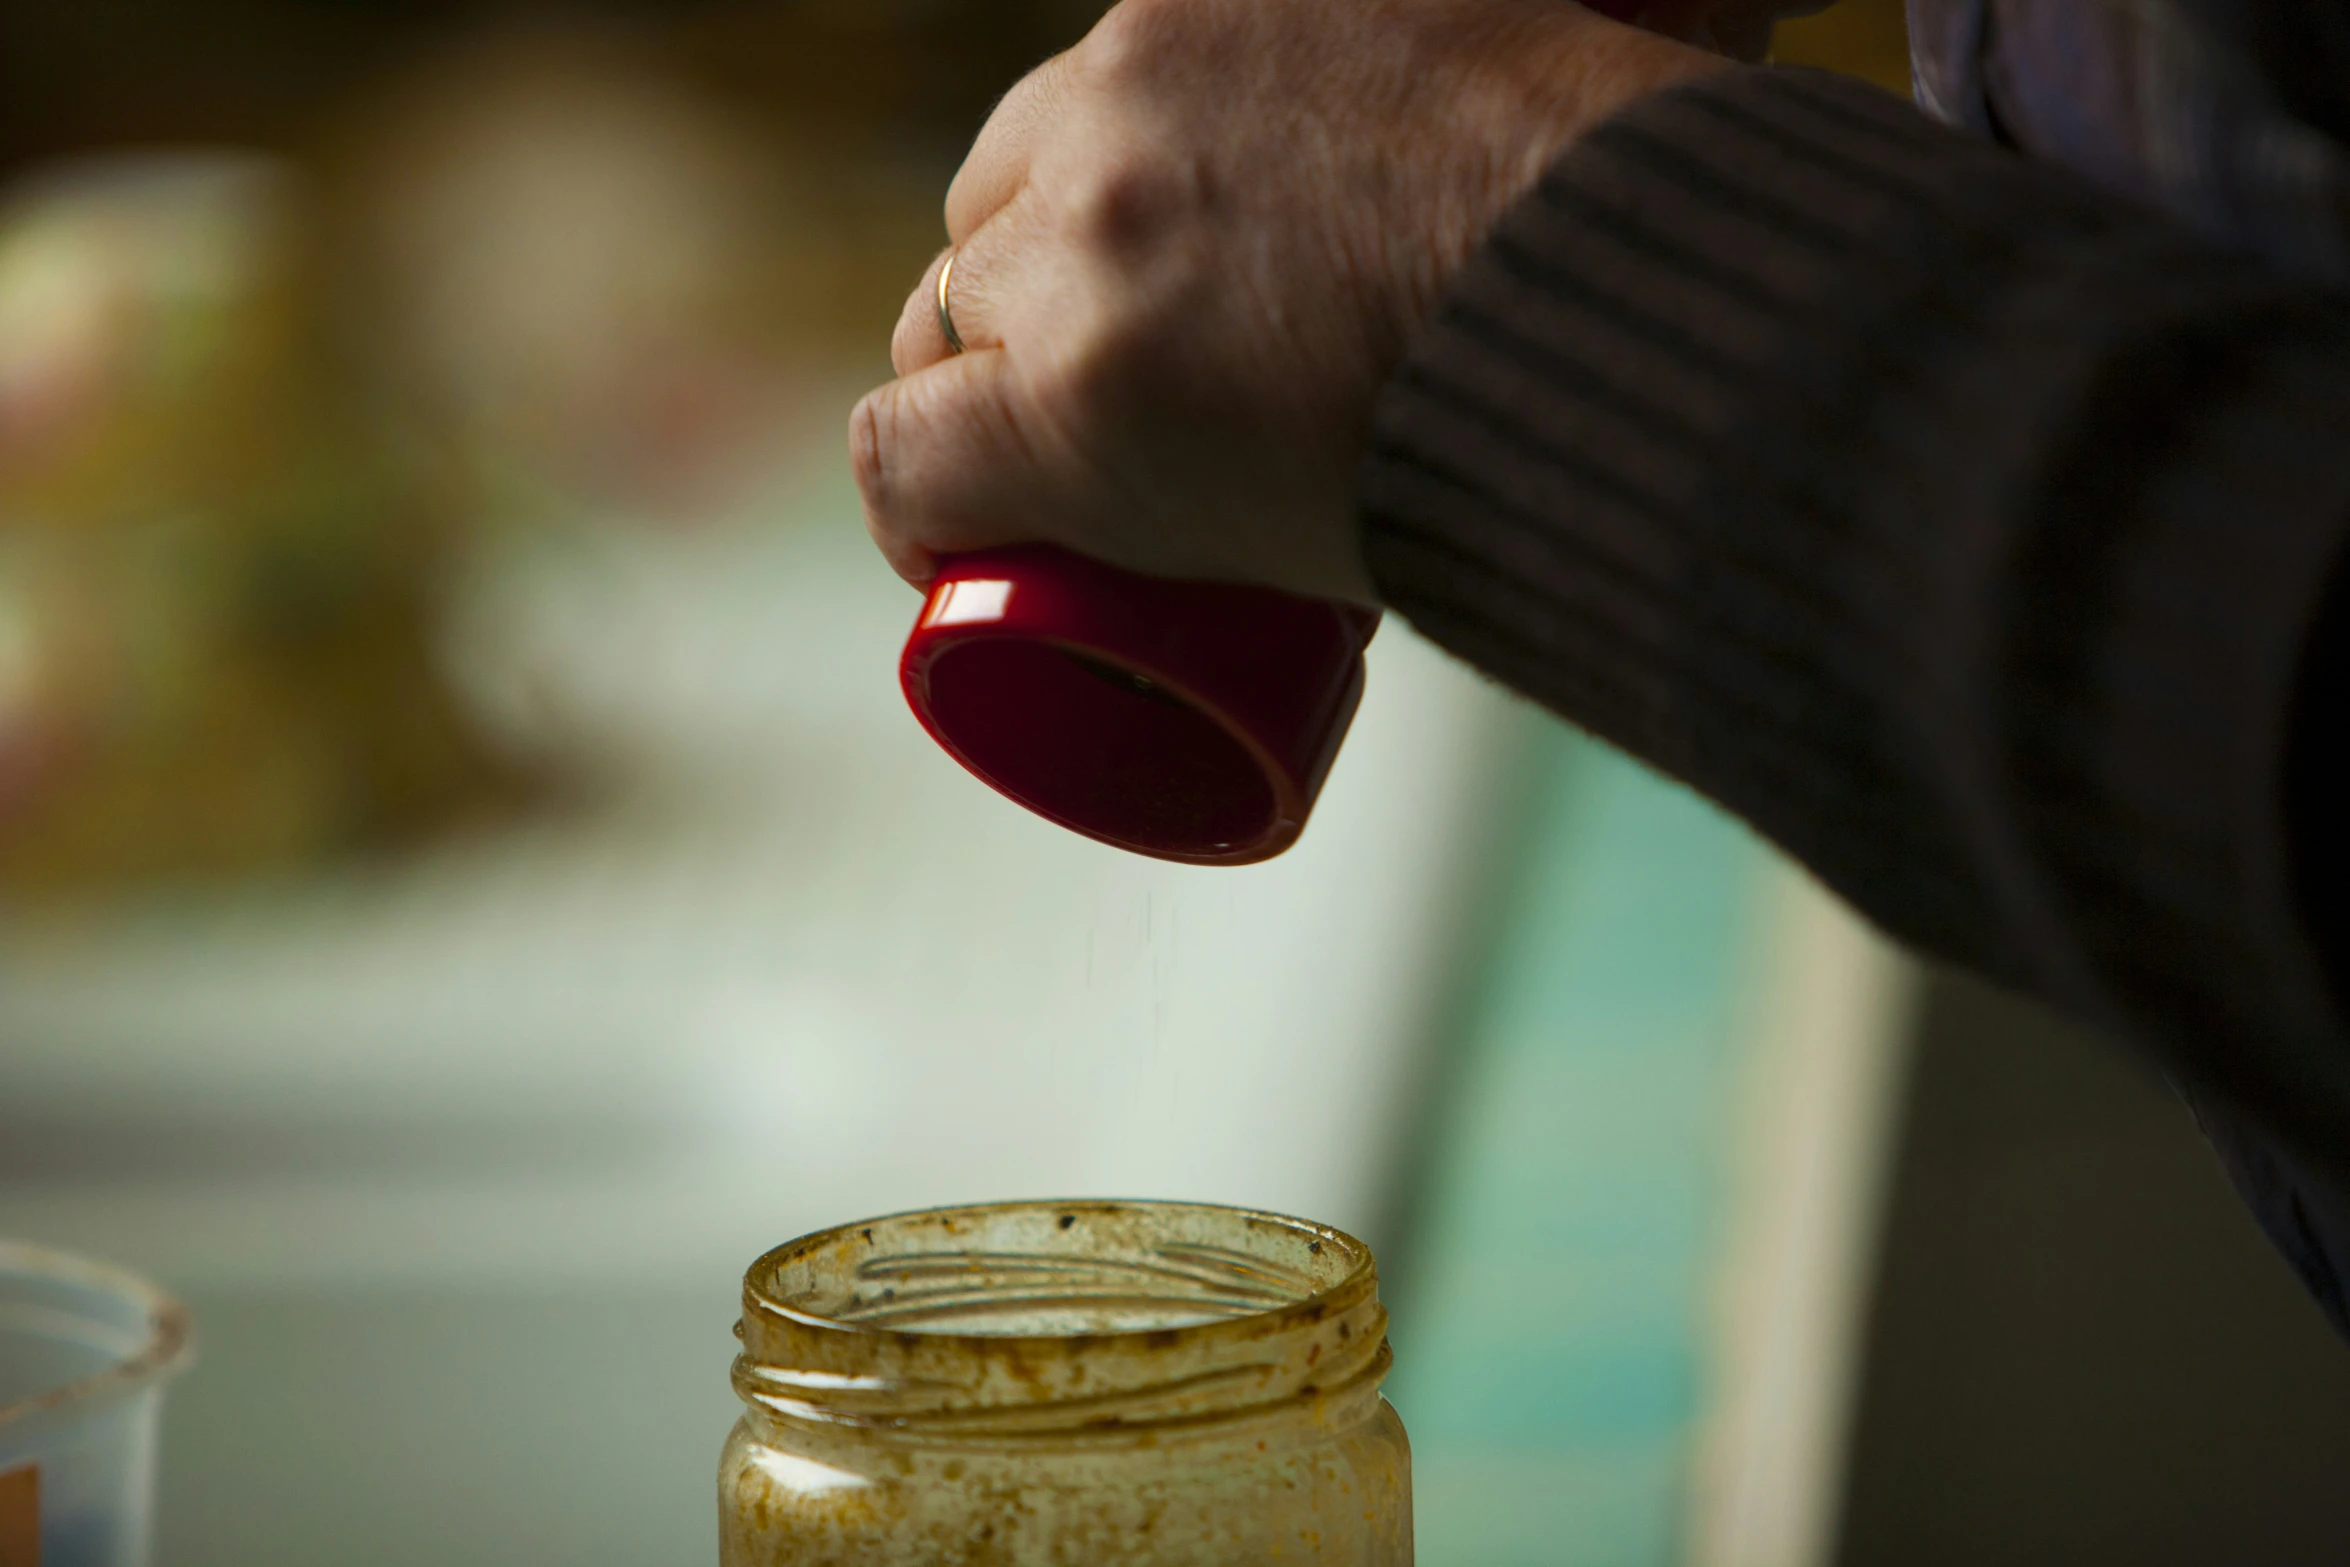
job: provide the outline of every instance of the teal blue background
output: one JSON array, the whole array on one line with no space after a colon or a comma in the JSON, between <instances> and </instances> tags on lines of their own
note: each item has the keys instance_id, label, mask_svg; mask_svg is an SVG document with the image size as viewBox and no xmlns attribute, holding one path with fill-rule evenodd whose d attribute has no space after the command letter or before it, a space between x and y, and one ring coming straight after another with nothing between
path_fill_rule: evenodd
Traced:
<instances>
[{"instance_id":1,"label":"teal blue background","mask_svg":"<svg viewBox=\"0 0 2350 1567\"><path fill-rule=\"evenodd\" d=\"M1393 1295L1398 1368L1389 1389L1414 1438L1420 1560L1430 1567L1662 1567L1676 1558L1684 1476L1703 1393L1706 1272L1727 1197L1722 1145L1761 849L1744 830L1697 797L1594 743L1553 727L1536 741L1535 784L1501 884L1498 931L1448 1032L1430 1169Z\"/></svg>"}]
</instances>

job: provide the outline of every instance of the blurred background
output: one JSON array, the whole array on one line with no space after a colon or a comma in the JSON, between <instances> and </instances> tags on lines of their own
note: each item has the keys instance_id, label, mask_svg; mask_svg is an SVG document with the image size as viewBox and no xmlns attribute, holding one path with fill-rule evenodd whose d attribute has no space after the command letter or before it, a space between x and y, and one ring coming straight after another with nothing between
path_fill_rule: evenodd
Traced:
<instances>
[{"instance_id":1,"label":"blurred background","mask_svg":"<svg viewBox=\"0 0 2350 1567\"><path fill-rule=\"evenodd\" d=\"M169 1405L159 1537L165 1567L705 1563L740 1272L760 1250L817 1226L900 1207L1052 1192L1200 1197L1296 1211L1355 1228L1383 1252L1431 1567L2343 1561L2350 1364L2245 1219L2167 1092L2111 1048L1966 982L1914 971L1717 812L1495 691L1391 623L1374 647L1368 701L1304 845L1267 867L1200 871L1124 858L1026 817L954 768L902 711L893 656L916 604L864 545L840 432L939 233L944 185L997 92L1090 24L1099 0L652 0L592 7L457 0L0 0L0 1230L138 1266L192 1301L204 1356ZM1899 5L1855 0L1781 32L1780 56L1904 85Z\"/></svg>"}]
</instances>

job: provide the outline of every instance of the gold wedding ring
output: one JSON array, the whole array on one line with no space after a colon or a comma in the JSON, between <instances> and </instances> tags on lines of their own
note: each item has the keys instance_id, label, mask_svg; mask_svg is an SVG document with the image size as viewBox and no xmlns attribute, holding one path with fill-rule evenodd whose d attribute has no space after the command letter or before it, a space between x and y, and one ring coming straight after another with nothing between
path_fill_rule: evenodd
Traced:
<instances>
[{"instance_id":1,"label":"gold wedding ring","mask_svg":"<svg viewBox=\"0 0 2350 1567\"><path fill-rule=\"evenodd\" d=\"M949 293L953 270L958 253L951 250L938 278L936 306L938 323L951 354L959 355L965 352L965 345L952 318Z\"/></svg>"}]
</instances>

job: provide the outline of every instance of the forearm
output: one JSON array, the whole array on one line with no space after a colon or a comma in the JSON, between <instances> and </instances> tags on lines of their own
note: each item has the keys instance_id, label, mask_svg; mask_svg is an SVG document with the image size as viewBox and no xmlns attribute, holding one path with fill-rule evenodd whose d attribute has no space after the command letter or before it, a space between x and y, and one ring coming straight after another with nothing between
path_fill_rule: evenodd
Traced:
<instances>
[{"instance_id":1,"label":"forearm","mask_svg":"<svg viewBox=\"0 0 2350 1567\"><path fill-rule=\"evenodd\" d=\"M2305 644L2350 522L2350 311L2338 297L2232 258L2071 178L1940 130L1891 100L1843 84L1762 72L1656 96L1588 135L1505 220L1383 394L1364 480L1367 555L1384 597L1441 643L1743 814L1899 936L2139 1037L2209 1091L2246 1103L2306 1149L2350 1121L2350 1051L2300 910L2285 803Z\"/></svg>"}]
</instances>

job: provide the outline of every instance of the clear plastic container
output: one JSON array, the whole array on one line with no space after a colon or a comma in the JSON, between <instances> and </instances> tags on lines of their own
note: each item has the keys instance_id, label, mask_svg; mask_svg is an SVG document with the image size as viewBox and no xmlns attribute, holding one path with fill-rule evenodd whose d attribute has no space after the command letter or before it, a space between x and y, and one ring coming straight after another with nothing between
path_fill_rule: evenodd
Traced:
<instances>
[{"instance_id":1,"label":"clear plastic container","mask_svg":"<svg viewBox=\"0 0 2350 1567\"><path fill-rule=\"evenodd\" d=\"M0 1241L0 1567L142 1567L149 1560L158 1423L164 1384L190 1359L188 1317L177 1301L123 1270L20 1243Z\"/></svg>"},{"instance_id":2,"label":"clear plastic container","mask_svg":"<svg viewBox=\"0 0 2350 1567\"><path fill-rule=\"evenodd\" d=\"M1372 1253L1358 1241L1321 1225L1243 1210L1183 1204L1083 1202L1010 1204L894 1216L810 1236L765 1255L747 1273L734 1384L747 1406L720 1464L721 1563L736 1567L1264 1567L1275 1564L1405 1567L1412 1559L1409 1447L1400 1421L1379 1390L1391 1362Z\"/></svg>"}]
</instances>

